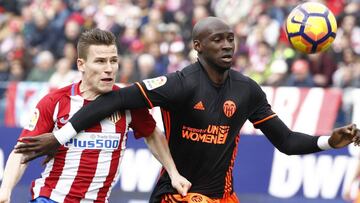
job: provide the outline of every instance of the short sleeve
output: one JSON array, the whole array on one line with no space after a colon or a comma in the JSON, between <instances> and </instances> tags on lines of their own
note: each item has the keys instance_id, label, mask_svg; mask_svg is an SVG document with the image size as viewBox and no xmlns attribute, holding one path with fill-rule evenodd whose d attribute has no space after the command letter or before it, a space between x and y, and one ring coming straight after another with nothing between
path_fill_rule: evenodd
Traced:
<instances>
[{"instance_id":1,"label":"short sleeve","mask_svg":"<svg viewBox=\"0 0 360 203\"><path fill-rule=\"evenodd\" d=\"M131 110L131 114L132 120L129 126L134 130L134 135L136 139L143 137L147 137L151 135L153 132L156 126L156 123L151 114L150 114L148 109L142 108L143 109L139 109Z\"/></svg>"},{"instance_id":2,"label":"short sleeve","mask_svg":"<svg viewBox=\"0 0 360 203\"><path fill-rule=\"evenodd\" d=\"M180 101L184 98L183 90L184 86L180 71L175 73L171 73L165 76L161 76L156 78L146 79L136 85L140 88L140 89L150 108L155 106L159 106L167 108L170 108Z\"/></svg>"},{"instance_id":3,"label":"short sleeve","mask_svg":"<svg viewBox=\"0 0 360 203\"><path fill-rule=\"evenodd\" d=\"M53 116L54 110L55 105L52 98L48 95L47 95L40 100L33 111L31 116L29 117L30 119L24 128L19 138L30 136L34 136L50 132L53 130L54 126Z\"/></svg>"},{"instance_id":4,"label":"short sleeve","mask_svg":"<svg viewBox=\"0 0 360 203\"><path fill-rule=\"evenodd\" d=\"M261 123L262 123L276 116L276 114L272 111L271 106L268 102L266 98L266 95L258 84L252 80L250 80L250 89L251 97L249 109L249 119L253 124L255 128Z\"/></svg>"}]
</instances>

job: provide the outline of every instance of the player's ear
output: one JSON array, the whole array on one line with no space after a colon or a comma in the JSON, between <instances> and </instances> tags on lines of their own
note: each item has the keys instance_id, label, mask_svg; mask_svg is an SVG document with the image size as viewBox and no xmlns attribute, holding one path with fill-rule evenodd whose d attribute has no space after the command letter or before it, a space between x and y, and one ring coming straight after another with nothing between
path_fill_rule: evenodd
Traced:
<instances>
[{"instance_id":1,"label":"player's ear","mask_svg":"<svg viewBox=\"0 0 360 203\"><path fill-rule=\"evenodd\" d=\"M77 61L77 67L79 71L83 73L85 70L85 60L81 58L78 58Z\"/></svg>"},{"instance_id":2,"label":"player's ear","mask_svg":"<svg viewBox=\"0 0 360 203\"><path fill-rule=\"evenodd\" d=\"M200 40L193 40L193 45L195 50L199 53L201 53L201 45Z\"/></svg>"}]
</instances>

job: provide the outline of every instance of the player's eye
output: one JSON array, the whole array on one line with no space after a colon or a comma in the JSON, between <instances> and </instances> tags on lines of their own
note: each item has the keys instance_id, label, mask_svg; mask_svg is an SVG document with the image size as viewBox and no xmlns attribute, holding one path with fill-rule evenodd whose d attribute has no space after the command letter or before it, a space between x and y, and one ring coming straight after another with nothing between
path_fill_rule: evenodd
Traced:
<instances>
[{"instance_id":1,"label":"player's eye","mask_svg":"<svg viewBox=\"0 0 360 203\"><path fill-rule=\"evenodd\" d=\"M95 63L105 63L105 60L103 59L99 59L95 60Z\"/></svg>"},{"instance_id":2,"label":"player's eye","mask_svg":"<svg viewBox=\"0 0 360 203\"><path fill-rule=\"evenodd\" d=\"M216 42L220 42L222 40L219 38L214 38L213 41Z\"/></svg>"}]
</instances>

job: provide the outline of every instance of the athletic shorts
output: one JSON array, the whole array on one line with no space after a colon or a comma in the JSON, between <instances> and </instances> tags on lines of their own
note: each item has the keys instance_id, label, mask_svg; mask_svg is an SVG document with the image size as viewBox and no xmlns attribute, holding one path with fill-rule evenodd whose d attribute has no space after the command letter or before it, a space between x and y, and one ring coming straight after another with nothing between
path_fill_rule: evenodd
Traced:
<instances>
[{"instance_id":1,"label":"athletic shorts","mask_svg":"<svg viewBox=\"0 0 360 203\"><path fill-rule=\"evenodd\" d=\"M46 197L38 197L34 199L29 202L30 203L58 203Z\"/></svg>"},{"instance_id":2,"label":"athletic shorts","mask_svg":"<svg viewBox=\"0 0 360 203\"><path fill-rule=\"evenodd\" d=\"M162 198L161 203L240 203L240 202L235 193L233 193L229 196L221 199L212 199L204 195L197 193L189 193L184 197L179 194L165 194Z\"/></svg>"}]
</instances>

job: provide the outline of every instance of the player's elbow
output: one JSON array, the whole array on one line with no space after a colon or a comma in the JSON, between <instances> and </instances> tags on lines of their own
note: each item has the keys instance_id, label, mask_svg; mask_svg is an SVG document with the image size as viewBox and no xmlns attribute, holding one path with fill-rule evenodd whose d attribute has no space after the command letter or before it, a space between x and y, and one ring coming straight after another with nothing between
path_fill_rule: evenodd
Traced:
<instances>
[{"instance_id":1,"label":"player's elbow","mask_svg":"<svg viewBox=\"0 0 360 203\"><path fill-rule=\"evenodd\" d=\"M278 150L283 153L287 155L295 155L299 154L290 147L288 146L280 146L282 147L277 147Z\"/></svg>"}]
</instances>

